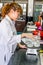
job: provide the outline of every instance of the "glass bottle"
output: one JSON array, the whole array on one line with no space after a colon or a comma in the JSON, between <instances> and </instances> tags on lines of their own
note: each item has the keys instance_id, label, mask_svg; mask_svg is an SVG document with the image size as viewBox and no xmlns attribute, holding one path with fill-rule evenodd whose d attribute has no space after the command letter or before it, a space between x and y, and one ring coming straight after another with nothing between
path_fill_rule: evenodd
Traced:
<instances>
[{"instance_id":1,"label":"glass bottle","mask_svg":"<svg viewBox=\"0 0 43 65\"><path fill-rule=\"evenodd\" d=\"M43 30L43 18L42 20L42 32Z\"/></svg>"}]
</instances>

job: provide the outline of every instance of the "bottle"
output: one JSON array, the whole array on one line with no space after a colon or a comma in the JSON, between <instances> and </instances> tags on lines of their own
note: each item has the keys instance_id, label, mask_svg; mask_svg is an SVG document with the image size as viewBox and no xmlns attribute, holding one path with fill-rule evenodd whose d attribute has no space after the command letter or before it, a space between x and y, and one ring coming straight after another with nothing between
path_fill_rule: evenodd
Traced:
<instances>
[{"instance_id":1,"label":"bottle","mask_svg":"<svg viewBox=\"0 0 43 65\"><path fill-rule=\"evenodd\" d=\"M41 22L42 32L43 30L43 13L42 11L41 18Z\"/></svg>"},{"instance_id":2,"label":"bottle","mask_svg":"<svg viewBox=\"0 0 43 65\"><path fill-rule=\"evenodd\" d=\"M43 15L42 18L41 25L42 29L40 33L41 40L43 40Z\"/></svg>"},{"instance_id":3,"label":"bottle","mask_svg":"<svg viewBox=\"0 0 43 65\"><path fill-rule=\"evenodd\" d=\"M43 19L42 21L42 32L43 30Z\"/></svg>"}]
</instances>

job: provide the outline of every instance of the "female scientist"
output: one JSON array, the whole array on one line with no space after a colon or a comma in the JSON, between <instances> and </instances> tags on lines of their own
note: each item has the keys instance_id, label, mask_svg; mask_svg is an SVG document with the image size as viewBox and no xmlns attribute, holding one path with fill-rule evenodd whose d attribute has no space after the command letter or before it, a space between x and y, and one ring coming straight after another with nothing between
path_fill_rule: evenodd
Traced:
<instances>
[{"instance_id":1,"label":"female scientist","mask_svg":"<svg viewBox=\"0 0 43 65\"><path fill-rule=\"evenodd\" d=\"M11 57L15 50L17 46L17 44L22 48L26 48L26 46L25 45L21 45L20 42L21 42L21 38L25 37L32 38L30 37L34 37L32 36L27 33L23 33L19 35L17 35L17 32L15 26L15 22L22 12L22 10L21 6L17 3L10 3L5 5L4 5L2 9L2 16L3 18L0 24L0 65L8 65L8 63Z\"/></svg>"}]
</instances>

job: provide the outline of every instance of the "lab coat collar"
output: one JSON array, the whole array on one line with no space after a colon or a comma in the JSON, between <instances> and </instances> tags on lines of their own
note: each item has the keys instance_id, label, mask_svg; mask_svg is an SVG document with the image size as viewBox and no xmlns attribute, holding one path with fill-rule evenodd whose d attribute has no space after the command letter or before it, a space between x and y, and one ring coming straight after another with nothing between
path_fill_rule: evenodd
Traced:
<instances>
[{"instance_id":1,"label":"lab coat collar","mask_svg":"<svg viewBox=\"0 0 43 65\"><path fill-rule=\"evenodd\" d=\"M15 25L15 22L13 20L12 21L8 15L6 15L6 19L9 20L9 21L11 25Z\"/></svg>"}]
</instances>

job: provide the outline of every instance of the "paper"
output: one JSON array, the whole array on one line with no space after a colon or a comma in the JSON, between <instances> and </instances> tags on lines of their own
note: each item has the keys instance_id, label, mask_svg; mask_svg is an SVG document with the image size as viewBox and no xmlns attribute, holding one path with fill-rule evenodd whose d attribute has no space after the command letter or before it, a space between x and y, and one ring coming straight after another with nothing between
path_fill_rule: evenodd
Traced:
<instances>
[{"instance_id":1,"label":"paper","mask_svg":"<svg viewBox=\"0 0 43 65\"><path fill-rule=\"evenodd\" d=\"M29 42L33 43L32 42L32 40L28 38L22 38L22 41L26 44Z\"/></svg>"},{"instance_id":2,"label":"paper","mask_svg":"<svg viewBox=\"0 0 43 65\"><path fill-rule=\"evenodd\" d=\"M32 49L28 48L26 53L30 54L34 54L37 55L37 49Z\"/></svg>"},{"instance_id":3,"label":"paper","mask_svg":"<svg viewBox=\"0 0 43 65\"><path fill-rule=\"evenodd\" d=\"M37 27L34 25L27 25L28 28L36 29Z\"/></svg>"},{"instance_id":4,"label":"paper","mask_svg":"<svg viewBox=\"0 0 43 65\"><path fill-rule=\"evenodd\" d=\"M33 47L33 43L31 39L27 38L23 38L22 40L27 46L28 47Z\"/></svg>"}]
</instances>

